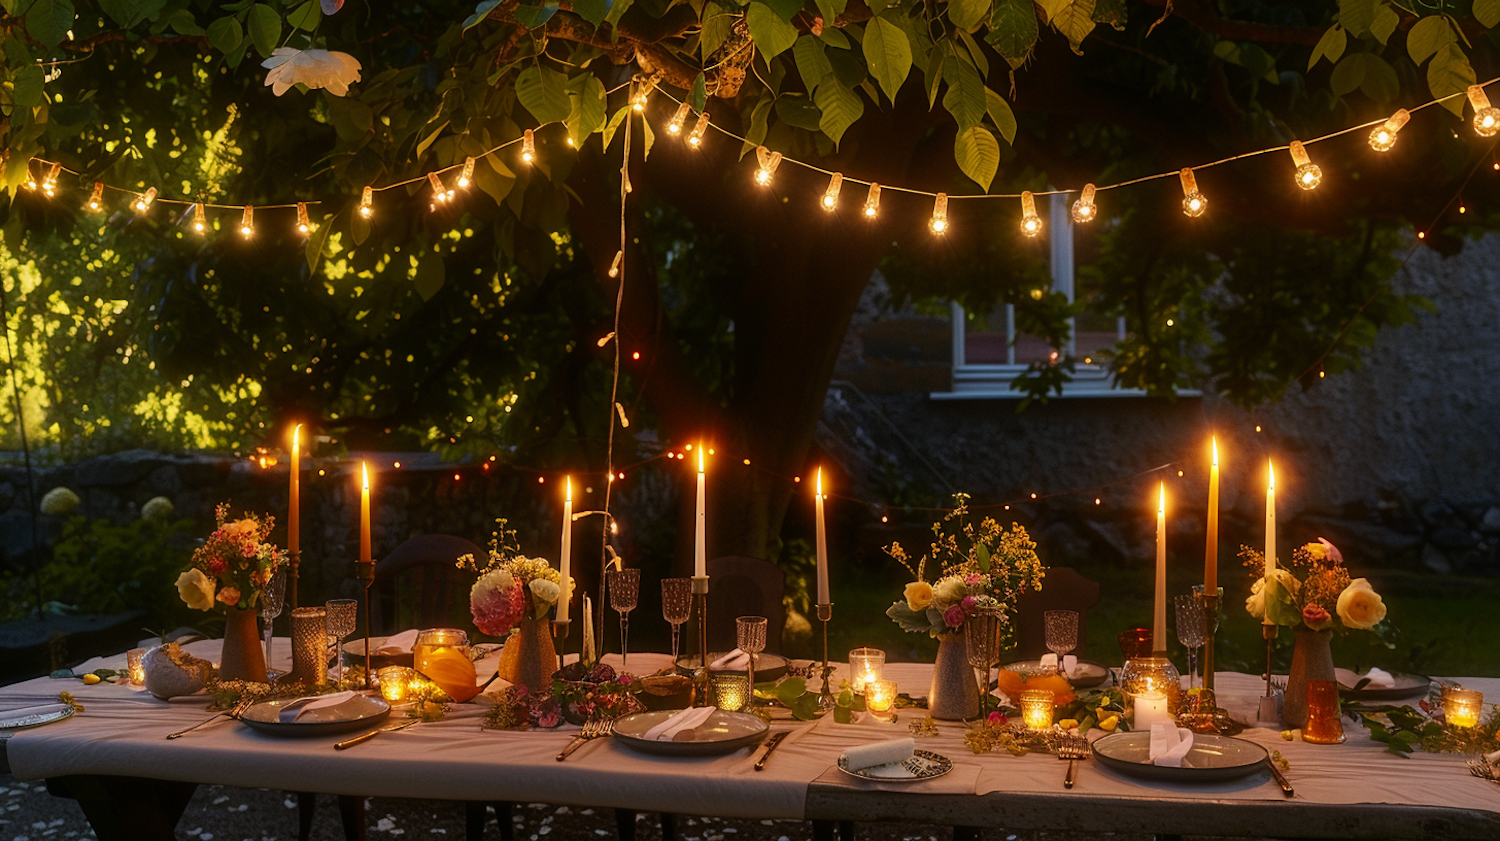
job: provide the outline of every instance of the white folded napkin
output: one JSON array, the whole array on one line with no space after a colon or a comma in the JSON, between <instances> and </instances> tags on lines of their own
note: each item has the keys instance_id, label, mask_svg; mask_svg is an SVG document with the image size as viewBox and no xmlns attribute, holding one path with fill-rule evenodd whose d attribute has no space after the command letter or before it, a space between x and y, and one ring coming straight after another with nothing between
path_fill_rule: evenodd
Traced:
<instances>
[{"instance_id":1,"label":"white folded napkin","mask_svg":"<svg viewBox=\"0 0 1500 841\"><path fill-rule=\"evenodd\" d=\"M1171 723L1153 723L1150 739L1150 757L1153 764L1159 766L1180 767L1185 757L1193 746L1193 733L1187 729L1179 728Z\"/></svg>"},{"instance_id":2,"label":"white folded napkin","mask_svg":"<svg viewBox=\"0 0 1500 841\"><path fill-rule=\"evenodd\" d=\"M738 648L735 649L710 663L710 669L718 671L740 670L747 668L750 662L750 655Z\"/></svg>"},{"instance_id":3,"label":"white folded napkin","mask_svg":"<svg viewBox=\"0 0 1500 841\"><path fill-rule=\"evenodd\" d=\"M1390 689L1395 687L1395 679L1391 674L1377 667L1372 667L1364 677L1369 681L1365 688L1374 689Z\"/></svg>"},{"instance_id":4,"label":"white folded napkin","mask_svg":"<svg viewBox=\"0 0 1500 841\"><path fill-rule=\"evenodd\" d=\"M1069 654L1062 657L1062 671L1067 677L1072 678L1076 676L1078 664L1078 659L1076 655Z\"/></svg>"},{"instance_id":5,"label":"white folded napkin","mask_svg":"<svg viewBox=\"0 0 1500 841\"><path fill-rule=\"evenodd\" d=\"M370 653L378 655L392 655L410 653L419 633L415 628L389 637Z\"/></svg>"},{"instance_id":6,"label":"white folded napkin","mask_svg":"<svg viewBox=\"0 0 1500 841\"><path fill-rule=\"evenodd\" d=\"M647 740L670 741L680 732L697 728L717 711L714 706L689 708L676 713L657 725L651 728L642 737Z\"/></svg>"},{"instance_id":7,"label":"white folded napkin","mask_svg":"<svg viewBox=\"0 0 1500 841\"><path fill-rule=\"evenodd\" d=\"M71 708L69 704L55 703L10 709L0 712L0 727L7 726L22 719L32 716L50 714Z\"/></svg>"},{"instance_id":8,"label":"white folded napkin","mask_svg":"<svg viewBox=\"0 0 1500 841\"><path fill-rule=\"evenodd\" d=\"M283 706L278 713L278 720L282 723L292 723L297 721L302 715L311 710L339 705L357 696L357 692L350 690L325 695L309 696L297 699Z\"/></svg>"},{"instance_id":9,"label":"white folded napkin","mask_svg":"<svg viewBox=\"0 0 1500 841\"><path fill-rule=\"evenodd\" d=\"M912 757L915 749L915 740L909 737L848 748L842 754L845 767L849 770L859 770L902 762Z\"/></svg>"},{"instance_id":10,"label":"white folded napkin","mask_svg":"<svg viewBox=\"0 0 1500 841\"><path fill-rule=\"evenodd\" d=\"M1500 766L1500 750L1495 751L1484 755L1484 760L1493 766Z\"/></svg>"},{"instance_id":11,"label":"white folded napkin","mask_svg":"<svg viewBox=\"0 0 1500 841\"><path fill-rule=\"evenodd\" d=\"M1059 664L1057 654L1049 652L1041 657L1039 664L1040 670L1044 672L1054 672L1058 671Z\"/></svg>"}]
</instances>

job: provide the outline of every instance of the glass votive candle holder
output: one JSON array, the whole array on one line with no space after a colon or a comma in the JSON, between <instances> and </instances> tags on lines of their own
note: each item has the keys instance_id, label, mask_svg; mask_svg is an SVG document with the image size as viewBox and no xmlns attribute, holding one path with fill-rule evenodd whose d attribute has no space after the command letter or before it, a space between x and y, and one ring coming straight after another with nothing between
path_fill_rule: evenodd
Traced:
<instances>
[{"instance_id":1,"label":"glass votive candle holder","mask_svg":"<svg viewBox=\"0 0 1500 841\"><path fill-rule=\"evenodd\" d=\"M849 654L850 682L854 692L859 693L864 692L867 682L883 679L883 668L886 658L885 652L879 649L863 647L852 650Z\"/></svg>"},{"instance_id":2,"label":"glass votive candle holder","mask_svg":"<svg viewBox=\"0 0 1500 841\"><path fill-rule=\"evenodd\" d=\"M1128 699L1143 694L1160 693L1165 694L1169 713L1176 708L1181 694L1180 675L1175 666L1166 657L1142 657L1129 660L1124 665L1121 675L1121 688Z\"/></svg>"},{"instance_id":3,"label":"glass votive candle holder","mask_svg":"<svg viewBox=\"0 0 1500 841\"><path fill-rule=\"evenodd\" d=\"M386 666L375 672L382 699L393 705L409 701L410 685L416 676L415 670L402 666Z\"/></svg>"},{"instance_id":4,"label":"glass votive candle holder","mask_svg":"<svg viewBox=\"0 0 1500 841\"><path fill-rule=\"evenodd\" d=\"M466 632L458 629L440 628L424 630L420 632L416 641L413 645L413 666L417 671L425 673L429 661L450 657L457 653L467 658L469 653L469 640Z\"/></svg>"},{"instance_id":5,"label":"glass votive candle holder","mask_svg":"<svg viewBox=\"0 0 1500 841\"><path fill-rule=\"evenodd\" d=\"M1478 691L1449 687L1443 690L1442 701L1447 723L1452 727L1471 728L1479 724L1484 694Z\"/></svg>"},{"instance_id":6,"label":"glass votive candle holder","mask_svg":"<svg viewBox=\"0 0 1500 841\"><path fill-rule=\"evenodd\" d=\"M137 648L127 651L127 672L129 681L132 685L141 686L144 682L144 673L143 658L148 649L144 648Z\"/></svg>"},{"instance_id":7,"label":"glass votive candle holder","mask_svg":"<svg viewBox=\"0 0 1500 841\"><path fill-rule=\"evenodd\" d=\"M1050 729L1053 723L1054 703L1054 693L1050 690L1025 690L1020 693L1019 706L1023 723L1029 730L1038 731Z\"/></svg>"},{"instance_id":8,"label":"glass votive candle holder","mask_svg":"<svg viewBox=\"0 0 1500 841\"><path fill-rule=\"evenodd\" d=\"M883 679L868 680L864 687L864 696L867 711L883 720L889 720L893 711L897 694L897 685L895 681Z\"/></svg>"},{"instance_id":9,"label":"glass votive candle holder","mask_svg":"<svg viewBox=\"0 0 1500 841\"><path fill-rule=\"evenodd\" d=\"M715 706L725 711L741 711L749 704L751 694L751 685L747 674L731 672L714 673L712 678Z\"/></svg>"},{"instance_id":10,"label":"glass votive candle holder","mask_svg":"<svg viewBox=\"0 0 1500 841\"><path fill-rule=\"evenodd\" d=\"M1345 742L1338 697L1338 683L1332 680L1308 680L1306 694L1307 718L1302 730L1302 741L1313 744L1339 744Z\"/></svg>"}]
</instances>

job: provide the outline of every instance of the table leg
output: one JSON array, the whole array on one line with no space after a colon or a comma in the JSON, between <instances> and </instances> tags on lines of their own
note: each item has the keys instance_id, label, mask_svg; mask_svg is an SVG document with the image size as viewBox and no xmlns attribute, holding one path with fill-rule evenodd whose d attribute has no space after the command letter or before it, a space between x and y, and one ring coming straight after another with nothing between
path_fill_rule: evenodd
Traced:
<instances>
[{"instance_id":1,"label":"table leg","mask_svg":"<svg viewBox=\"0 0 1500 841\"><path fill-rule=\"evenodd\" d=\"M83 775L47 779L48 793L77 801L100 841L131 841L131 839L173 841L175 828L196 789L196 784L116 776Z\"/></svg>"},{"instance_id":2,"label":"table leg","mask_svg":"<svg viewBox=\"0 0 1500 841\"><path fill-rule=\"evenodd\" d=\"M514 824L513 805L510 801L492 803L500 830L501 841L514 841Z\"/></svg>"},{"instance_id":3,"label":"table leg","mask_svg":"<svg viewBox=\"0 0 1500 841\"><path fill-rule=\"evenodd\" d=\"M813 841L836 841L836 822L831 820L816 819L811 821L812 825L812 835Z\"/></svg>"},{"instance_id":4,"label":"table leg","mask_svg":"<svg viewBox=\"0 0 1500 841\"><path fill-rule=\"evenodd\" d=\"M638 811L616 808L614 814L617 830L617 838L621 841L633 841L636 837L636 822Z\"/></svg>"},{"instance_id":5,"label":"table leg","mask_svg":"<svg viewBox=\"0 0 1500 841\"><path fill-rule=\"evenodd\" d=\"M311 792L298 792L295 794L298 816L298 833L297 838L301 841L309 841L316 812L316 794Z\"/></svg>"},{"instance_id":6,"label":"table leg","mask_svg":"<svg viewBox=\"0 0 1500 841\"><path fill-rule=\"evenodd\" d=\"M981 827L969 826L953 826L953 841L982 841L983 832Z\"/></svg>"},{"instance_id":7,"label":"table leg","mask_svg":"<svg viewBox=\"0 0 1500 841\"><path fill-rule=\"evenodd\" d=\"M345 841L366 841L366 817L365 798L360 796L339 795L337 799Z\"/></svg>"}]
</instances>

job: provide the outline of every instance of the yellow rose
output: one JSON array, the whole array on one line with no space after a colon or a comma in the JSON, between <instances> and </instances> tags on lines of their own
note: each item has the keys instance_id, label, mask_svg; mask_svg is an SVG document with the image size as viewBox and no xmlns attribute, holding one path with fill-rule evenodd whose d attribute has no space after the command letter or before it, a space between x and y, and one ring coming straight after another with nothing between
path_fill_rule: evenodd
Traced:
<instances>
[{"instance_id":1,"label":"yellow rose","mask_svg":"<svg viewBox=\"0 0 1500 841\"><path fill-rule=\"evenodd\" d=\"M181 599L190 608L200 610L207 610L212 608L214 604L214 582L198 569L194 568L182 573L176 581L176 585Z\"/></svg>"},{"instance_id":2,"label":"yellow rose","mask_svg":"<svg viewBox=\"0 0 1500 841\"><path fill-rule=\"evenodd\" d=\"M930 583L923 581L915 581L905 585L904 596L909 609L915 612L921 612L931 605L934 597L934 589Z\"/></svg>"},{"instance_id":3,"label":"yellow rose","mask_svg":"<svg viewBox=\"0 0 1500 841\"><path fill-rule=\"evenodd\" d=\"M1387 611L1381 596L1376 593L1365 577L1353 580L1339 596L1336 605L1336 611L1345 627L1356 629L1370 629L1385 618Z\"/></svg>"},{"instance_id":4,"label":"yellow rose","mask_svg":"<svg viewBox=\"0 0 1500 841\"><path fill-rule=\"evenodd\" d=\"M1321 543L1313 542L1305 545L1303 548L1311 558L1317 561L1324 560L1327 554L1325 547Z\"/></svg>"},{"instance_id":5,"label":"yellow rose","mask_svg":"<svg viewBox=\"0 0 1500 841\"><path fill-rule=\"evenodd\" d=\"M940 580L934 589L933 598L940 610L959 602L967 595L967 590L961 578L954 576Z\"/></svg>"}]
</instances>

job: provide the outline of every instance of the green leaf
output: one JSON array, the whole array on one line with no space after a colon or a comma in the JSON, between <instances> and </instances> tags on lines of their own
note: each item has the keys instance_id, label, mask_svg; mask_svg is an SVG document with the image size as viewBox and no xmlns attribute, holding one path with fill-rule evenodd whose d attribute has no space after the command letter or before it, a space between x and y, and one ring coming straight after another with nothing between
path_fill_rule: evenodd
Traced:
<instances>
[{"instance_id":1,"label":"green leaf","mask_svg":"<svg viewBox=\"0 0 1500 841\"><path fill-rule=\"evenodd\" d=\"M614 0L604 21L612 27L616 26L623 15L626 12L632 7L634 0Z\"/></svg>"},{"instance_id":2,"label":"green leaf","mask_svg":"<svg viewBox=\"0 0 1500 841\"><path fill-rule=\"evenodd\" d=\"M984 115L986 105L983 82L974 66L955 49L950 49L943 62L943 75L948 87L943 99L944 106L956 120L961 132L978 124Z\"/></svg>"},{"instance_id":3,"label":"green leaf","mask_svg":"<svg viewBox=\"0 0 1500 841\"><path fill-rule=\"evenodd\" d=\"M297 29L309 32L315 31L321 21L322 12L319 0L307 0L302 5L288 15L287 22Z\"/></svg>"},{"instance_id":4,"label":"green leaf","mask_svg":"<svg viewBox=\"0 0 1500 841\"><path fill-rule=\"evenodd\" d=\"M981 574L985 574L989 572L990 564L991 554L987 546L982 543L976 543L974 554L977 565Z\"/></svg>"},{"instance_id":5,"label":"green leaf","mask_svg":"<svg viewBox=\"0 0 1500 841\"><path fill-rule=\"evenodd\" d=\"M1387 45L1390 37L1399 25L1400 15L1388 4L1383 4L1379 8L1369 30L1382 45ZM1499 6L1500 0L1493 0Z\"/></svg>"},{"instance_id":6,"label":"green leaf","mask_svg":"<svg viewBox=\"0 0 1500 841\"><path fill-rule=\"evenodd\" d=\"M1026 61L1039 36L1039 25L1033 0L995 0L990 26L990 32L985 38L1013 68L1018 68Z\"/></svg>"},{"instance_id":7,"label":"green leaf","mask_svg":"<svg viewBox=\"0 0 1500 841\"><path fill-rule=\"evenodd\" d=\"M16 105L25 108L33 108L41 104L43 98L44 80L44 74L41 67L35 64L28 64L17 68L12 77L13 87L12 98Z\"/></svg>"},{"instance_id":8,"label":"green leaf","mask_svg":"<svg viewBox=\"0 0 1500 841\"><path fill-rule=\"evenodd\" d=\"M1000 154L998 143L990 132L982 126L975 125L958 133L955 140L955 159L965 175L978 184L983 190L988 191L998 169Z\"/></svg>"},{"instance_id":9,"label":"green leaf","mask_svg":"<svg viewBox=\"0 0 1500 841\"><path fill-rule=\"evenodd\" d=\"M237 49L244 40L244 31L239 21L233 17L225 17L214 21L208 26L206 32L209 44L227 55Z\"/></svg>"},{"instance_id":10,"label":"green leaf","mask_svg":"<svg viewBox=\"0 0 1500 841\"><path fill-rule=\"evenodd\" d=\"M788 705L807 692L806 679L799 677L789 677L774 686L774 694L777 699Z\"/></svg>"},{"instance_id":11,"label":"green leaf","mask_svg":"<svg viewBox=\"0 0 1500 841\"><path fill-rule=\"evenodd\" d=\"M573 11L586 20L593 26L598 27L606 17L610 9L610 0L574 0Z\"/></svg>"},{"instance_id":12,"label":"green leaf","mask_svg":"<svg viewBox=\"0 0 1500 841\"><path fill-rule=\"evenodd\" d=\"M581 77L584 81L580 90L570 90L572 108L567 127L576 147L581 146L588 137L602 127L606 118L606 96L602 82L590 73Z\"/></svg>"},{"instance_id":13,"label":"green leaf","mask_svg":"<svg viewBox=\"0 0 1500 841\"><path fill-rule=\"evenodd\" d=\"M926 77L925 83L927 88L927 94L930 109L934 106L942 78L942 73L944 50L940 49L934 49L930 51L925 73Z\"/></svg>"},{"instance_id":14,"label":"green leaf","mask_svg":"<svg viewBox=\"0 0 1500 841\"><path fill-rule=\"evenodd\" d=\"M852 711L850 707L841 705L836 705L833 713L835 722L841 724L848 724L852 722Z\"/></svg>"},{"instance_id":15,"label":"green leaf","mask_svg":"<svg viewBox=\"0 0 1500 841\"><path fill-rule=\"evenodd\" d=\"M761 0L781 17L784 21L789 22L801 10L803 5L802 0Z\"/></svg>"},{"instance_id":16,"label":"green leaf","mask_svg":"<svg viewBox=\"0 0 1500 841\"><path fill-rule=\"evenodd\" d=\"M1338 20L1345 30L1356 36L1361 36L1369 30L1374 20L1379 0L1338 0L1339 9Z\"/></svg>"},{"instance_id":17,"label":"green leaf","mask_svg":"<svg viewBox=\"0 0 1500 841\"><path fill-rule=\"evenodd\" d=\"M706 3L703 8L699 46L701 58L706 65L709 58L727 39L738 16L730 12L716 3Z\"/></svg>"},{"instance_id":18,"label":"green leaf","mask_svg":"<svg viewBox=\"0 0 1500 841\"><path fill-rule=\"evenodd\" d=\"M555 5L541 6L522 5L517 7L512 14L516 21L529 30L538 28L546 24L559 8ZM617 8L621 5L617 4Z\"/></svg>"},{"instance_id":19,"label":"green leaf","mask_svg":"<svg viewBox=\"0 0 1500 841\"><path fill-rule=\"evenodd\" d=\"M503 0L485 0L476 6L475 12L463 21L462 27L462 31L467 31L487 19L490 12L500 4Z\"/></svg>"},{"instance_id":20,"label":"green leaf","mask_svg":"<svg viewBox=\"0 0 1500 841\"><path fill-rule=\"evenodd\" d=\"M566 90L566 77L556 71L533 64L518 75L516 82L517 98L540 124L566 120L572 109Z\"/></svg>"},{"instance_id":21,"label":"green leaf","mask_svg":"<svg viewBox=\"0 0 1500 841\"><path fill-rule=\"evenodd\" d=\"M1346 56L1338 63L1330 77L1330 86L1336 96L1346 96L1359 88L1364 79L1366 67L1364 53L1353 53Z\"/></svg>"},{"instance_id":22,"label":"green leaf","mask_svg":"<svg viewBox=\"0 0 1500 841\"><path fill-rule=\"evenodd\" d=\"M1500 23L1500 0L1474 0L1472 7L1472 14L1481 25L1487 28L1492 28Z\"/></svg>"},{"instance_id":23,"label":"green leaf","mask_svg":"<svg viewBox=\"0 0 1500 841\"><path fill-rule=\"evenodd\" d=\"M741 157L751 149L764 143L768 130L768 119L775 97L766 91L752 110L749 128L746 134L746 142L742 145Z\"/></svg>"},{"instance_id":24,"label":"green leaf","mask_svg":"<svg viewBox=\"0 0 1500 841\"><path fill-rule=\"evenodd\" d=\"M1347 35L1339 24L1333 24L1323 35L1315 46L1308 63L1308 70L1312 69L1320 59L1325 58L1332 63L1336 63L1344 52L1347 44Z\"/></svg>"},{"instance_id":25,"label":"green leaf","mask_svg":"<svg viewBox=\"0 0 1500 841\"><path fill-rule=\"evenodd\" d=\"M443 287L445 280L445 264L439 255L430 251L424 251L418 262L415 273L414 282L414 287L425 302L429 300Z\"/></svg>"},{"instance_id":26,"label":"green leaf","mask_svg":"<svg viewBox=\"0 0 1500 841\"><path fill-rule=\"evenodd\" d=\"M607 150L610 146L613 138L619 127L623 122L631 107L628 104L623 106L612 115L603 132L603 148Z\"/></svg>"},{"instance_id":27,"label":"green leaf","mask_svg":"<svg viewBox=\"0 0 1500 841\"><path fill-rule=\"evenodd\" d=\"M818 88L813 98L820 112L819 129L837 145L845 132L863 113L863 103L858 94L838 81L831 73Z\"/></svg>"},{"instance_id":28,"label":"green leaf","mask_svg":"<svg viewBox=\"0 0 1500 841\"><path fill-rule=\"evenodd\" d=\"M655 140L655 135L650 120L640 120L643 134L643 140L642 155L643 161L649 159L649 155L654 146Z\"/></svg>"},{"instance_id":29,"label":"green leaf","mask_svg":"<svg viewBox=\"0 0 1500 841\"><path fill-rule=\"evenodd\" d=\"M695 79L690 93L689 102L693 110L700 112L706 107L706 81L705 74L700 72Z\"/></svg>"},{"instance_id":30,"label":"green leaf","mask_svg":"<svg viewBox=\"0 0 1500 841\"><path fill-rule=\"evenodd\" d=\"M928 633L932 626L925 611L921 612L912 611L903 599L894 603L887 609L886 614L891 619L904 631L911 633Z\"/></svg>"},{"instance_id":31,"label":"green leaf","mask_svg":"<svg viewBox=\"0 0 1500 841\"><path fill-rule=\"evenodd\" d=\"M832 74L833 69L825 54L826 47L820 39L809 35L798 38L793 48L795 63L807 91L813 92L824 77Z\"/></svg>"},{"instance_id":32,"label":"green leaf","mask_svg":"<svg viewBox=\"0 0 1500 841\"><path fill-rule=\"evenodd\" d=\"M333 227L325 220L308 234L305 246L305 254L310 274L316 273L318 264L321 258L324 247Z\"/></svg>"},{"instance_id":33,"label":"green leaf","mask_svg":"<svg viewBox=\"0 0 1500 841\"><path fill-rule=\"evenodd\" d=\"M190 10L184 8L171 11L163 20L177 34L188 36L200 36L205 34L205 30L198 26L196 19Z\"/></svg>"},{"instance_id":34,"label":"green leaf","mask_svg":"<svg viewBox=\"0 0 1500 841\"><path fill-rule=\"evenodd\" d=\"M766 4L758 1L750 4L746 16L751 37L757 48L768 61L793 46L799 34L795 27Z\"/></svg>"},{"instance_id":35,"label":"green leaf","mask_svg":"<svg viewBox=\"0 0 1500 841\"><path fill-rule=\"evenodd\" d=\"M166 0L101 0L100 7L108 16L123 27L131 28L148 19L154 18L166 4Z\"/></svg>"},{"instance_id":36,"label":"green leaf","mask_svg":"<svg viewBox=\"0 0 1500 841\"><path fill-rule=\"evenodd\" d=\"M264 3L257 3L250 7L248 18L248 28L251 40L258 52L264 57L269 57L277 47L280 38L282 23L281 17L273 7Z\"/></svg>"},{"instance_id":37,"label":"green leaf","mask_svg":"<svg viewBox=\"0 0 1500 841\"><path fill-rule=\"evenodd\" d=\"M349 142L357 141L364 137L373 129L373 112L368 106L358 100L345 97L337 97L329 100L329 118L340 139Z\"/></svg>"},{"instance_id":38,"label":"green leaf","mask_svg":"<svg viewBox=\"0 0 1500 841\"><path fill-rule=\"evenodd\" d=\"M974 32L980 23L988 17L991 11L991 0L949 0L947 9L949 20L955 27L968 32Z\"/></svg>"},{"instance_id":39,"label":"green leaf","mask_svg":"<svg viewBox=\"0 0 1500 841\"><path fill-rule=\"evenodd\" d=\"M878 17L872 19L866 26L862 48L871 73L887 96L893 101L909 73L912 62L911 44L905 33L897 26L884 18Z\"/></svg>"},{"instance_id":40,"label":"green leaf","mask_svg":"<svg viewBox=\"0 0 1500 841\"><path fill-rule=\"evenodd\" d=\"M1389 103L1400 95L1400 83L1395 69L1379 55L1374 53L1366 53L1364 78L1361 84L1361 91L1372 100L1378 103Z\"/></svg>"},{"instance_id":41,"label":"green leaf","mask_svg":"<svg viewBox=\"0 0 1500 841\"><path fill-rule=\"evenodd\" d=\"M1057 15L1061 14L1072 2L1072 0L1037 0L1037 4L1040 6L1049 22L1055 19Z\"/></svg>"},{"instance_id":42,"label":"green leaf","mask_svg":"<svg viewBox=\"0 0 1500 841\"><path fill-rule=\"evenodd\" d=\"M852 45L850 39L842 30L832 27L826 27L817 35L824 43L831 47L842 50L846 50L850 49Z\"/></svg>"},{"instance_id":43,"label":"green leaf","mask_svg":"<svg viewBox=\"0 0 1500 841\"><path fill-rule=\"evenodd\" d=\"M29 35L49 50L58 46L73 26L75 13L71 0L33 0L25 13L25 29Z\"/></svg>"},{"instance_id":44,"label":"green leaf","mask_svg":"<svg viewBox=\"0 0 1500 841\"><path fill-rule=\"evenodd\" d=\"M1097 0L1092 17L1095 23L1107 24L1117 31L1123 31L1127 21L1127 12L1125 0Z\"/></svg>"},{"instance_id":45,"label":"green leaf","mask_svg":"<svg viewBox=\"0 0 1500 841\"><path fill-rule=\"evenodd\" d=\"M1075 0L1050 18L1052 25L1068 39L1070 47L1075 54L1082 55L1081 44L1095 26L1093 16L1095 0Z\"/></svg>"},{"instance_id":46,"label":"green leaf","mask_svg":"<svg viewBox=\"0 0 1500 841\"><path fill-rule=\"evenodd\" d=\"M1407 33L1407 48L1412 61L1419 65L1435 55L1443 48L1456 42L1456 37L1447 19L1439 14L1420 18Z\"/></svg>"},{"instance_id":47,"label":"green leaf","mask_svg":"<svg viewBox=\"0 0 1500 841\"><path fill-rule=\"evenodd\" d=\"M1294 627L1303 621L1301 613L1292 595L1278 577L1268 580L1263 590L1265 596L1266 616L1276 625Z\"/></svg>"},{"instance_id":48,"label":"green leaf","mask_svg":"<svg viewBox=\"0 0 1500 841\"><path fill-rule=\"evenodd\" d=\"M805 693L787 705L796 719L803 721L811 721L817 719L821 712L817 695L813 693Z\"/></svg>"},{"instance_id":49,"label":"green leaf","mask_svg":"<svg viewBox=\"0 0 1500 841\"><path fill-rule=\"evenodd\" d=\"M1475 73L1462 49L1455 43L1449 43L1435 54L1427 70L1427 79L1430 92L1435 99L1463 93L1476 82ZM1459 95L1445 100L1440 104L1462 119L1466 103L1465 96Z\"/></svg>"}]
</instances>

